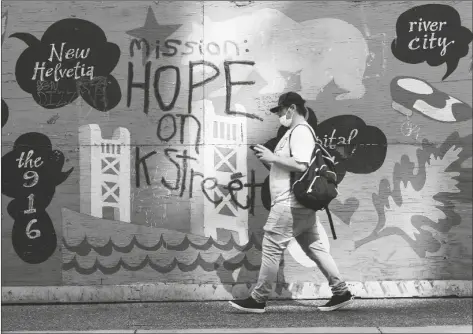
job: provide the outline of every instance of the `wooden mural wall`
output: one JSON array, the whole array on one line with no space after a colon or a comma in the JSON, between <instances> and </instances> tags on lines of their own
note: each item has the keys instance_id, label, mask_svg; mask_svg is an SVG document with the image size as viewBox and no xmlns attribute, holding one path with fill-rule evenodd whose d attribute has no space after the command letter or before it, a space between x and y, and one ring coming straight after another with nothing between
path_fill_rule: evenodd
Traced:
<instances>
[{"instance_id":1,"label":"wooden mural wall","mask_svg":"<svg viewBox=\"0 0 473 334\"><path fill-rule=\"evenodd\" d=\"M281 134L278 118L269 112L282 92L298 91L312 110L308 122L314 127L319 141L336 158L340 195L330 204L338 239L333 241L325 212L318 215L330 238L331 251L346 281L434 279L472 280L472 1L416 2L304 1L207 1L203 2L125 1L2 1L2 189L2 286L109 285L142 282L255 283L260 265L263 227L269 212L268 171L248 147L259 143L271 147ZM293 241L285 252L278 280L282 282L324 281L322 274Z\"/></svg>"}]
</instances>

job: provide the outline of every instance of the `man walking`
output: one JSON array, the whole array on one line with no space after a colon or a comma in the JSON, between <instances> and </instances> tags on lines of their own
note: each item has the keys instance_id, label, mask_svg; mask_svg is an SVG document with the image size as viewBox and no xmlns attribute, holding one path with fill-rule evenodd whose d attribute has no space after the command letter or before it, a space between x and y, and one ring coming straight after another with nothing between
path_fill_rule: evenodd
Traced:
<instances>
[{"instance_id":1,"label":"man walking","mask_svg":"<svg viewBox=\"0 0 473 334\"><path fill-rule=\"evenodd\" d=\"M276 281L281 257L289 242L294 236L309 258L313 260L327 279L331 288L333 295L329 302L323 306L317 307L322 311L331 311L350 304L354 297L341 277L338 269L326 246L322 241L319 231L324 231L322 226L317 227L315 211L309 209L298 203L291 189L291 172L295 172L296 177L300 176L308 167L316 143L310 127L305 118L308 112L305 106L305 102L299 94L292 92L288 92L280 96L277 106L269 110L278 116L282 125L289 128L276 146L274 153L262 145L255 145L256 156L264 163L271 165L270 176L271 209L263 231L265 231L262 246L262 261L257 284L248 299L230 301L231 305L238 309L255 313L264 313L267 300L272 290L272 283ZM289 136L292 132L291 138L289 143ZM292 157L290 153L289 144L291 148Z\"/></svg>"}]
</instances>

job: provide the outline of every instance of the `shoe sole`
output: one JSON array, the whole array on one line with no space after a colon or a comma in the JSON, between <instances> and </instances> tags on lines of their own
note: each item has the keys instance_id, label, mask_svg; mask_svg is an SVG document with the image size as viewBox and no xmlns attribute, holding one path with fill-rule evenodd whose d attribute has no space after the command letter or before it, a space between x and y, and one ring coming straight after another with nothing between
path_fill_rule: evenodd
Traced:
<instances>
[{"instance_id":1,"label":"shoe sole","mask_svg":"<svg viewBox=\"0 0 473 334\"><path fill-rule=\"evenodd\" d=\"M229 301L229 304L233 307L240 310L252 313L264 313L265 311L265 309L252 309L241 307L241 306L237 304L232 302L233 301Z\"/></svg>"},{"instance_id":2,"label":"shoe sole","mask_svg":"<svg viewBox=\"0 0 473 334\"><path fill-rule=\"evenodd\" d=\"M344 307L352 303L354 298L355 297L351 297L351 299L337 305L329 307L319 306L318 308L319 310L324 312L336 310L340 308Z\"/></svg>"}]
</instances>

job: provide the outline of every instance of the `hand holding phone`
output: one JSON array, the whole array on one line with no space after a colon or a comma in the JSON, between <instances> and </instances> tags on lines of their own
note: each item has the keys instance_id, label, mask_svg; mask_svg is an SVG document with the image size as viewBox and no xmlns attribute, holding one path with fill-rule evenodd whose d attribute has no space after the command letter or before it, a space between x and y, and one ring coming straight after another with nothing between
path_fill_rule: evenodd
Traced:
<instances>
[{"instance_id":1,"label":"hand holding phone","mask_svg":"<svg viewBox=\"0 0 473 334\"><path fill-rule=\"evenodd\" d=\"M256 145L250 145L249 148L253 150L256 154L257 153L261 152L266 149L263 145L258 144Z\"/></svg>"}]
</instances>

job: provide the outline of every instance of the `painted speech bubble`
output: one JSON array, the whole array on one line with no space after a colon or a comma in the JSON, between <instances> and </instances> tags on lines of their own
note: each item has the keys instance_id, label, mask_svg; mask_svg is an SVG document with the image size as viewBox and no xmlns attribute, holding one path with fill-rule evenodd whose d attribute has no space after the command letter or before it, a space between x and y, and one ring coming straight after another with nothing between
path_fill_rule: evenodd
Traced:
<instances>
[{"instance_id":1,"label":"painted speech bubble","mask_svg":"<svg viewBox=\"0 0 473 334\"><path fill-rule=\"evenodd\" d=\"M428 4L414 7L408 10L399 16L396 25L396 37L393 41L391 47L393 55L398 59L406 63L415 64L426 62L431 66L438 66L444 63L447 65L447 71L441 80L444 80L455 71L461 58L467 55L469 51L468 47L473 38L473 33L467 28L461 25L461 21L459 13L452 6L437 4Z\"/></svg>"},{"instance_id":2,"label":"painted speech bubble","mask_svg":"<svg viewBox=\"0 0 473 334\"><path fill-rule=\"evenodd\" d=\"M15 73L18 84L25 91L31 94L35 101L44 108L51 109L60 108L72 102L80 96L92 107L101 111L107 111L113 109L119 102L121 98L121 91L118 83L111 73L119 61L120 55L120 48L115 44L107 41L107 37L100 27L88 21L74 18L68 18L53 23L45 32L40 41L29 33L15 33L10 36L24 41L29 47L19 56L16 66Z\"/></svg>"},{"instance_id":3,"label":"painted speech bubble","mask_svg":"<svg viewBox=\"0 0 473 334\"><path fill-rule=\"evenodd\" d=\"M66 159L60 150L53 150L51 141L46 135L35 132L29 132L18 137L14 144L13 149L2 157L1 193L14 199L7 206L8 213L14 220L12 231L12 244L15 251L22 260L31 264L37 264L45 261L55 252L57 245L57 239L54 226L46 210L51 202L56 190L56 187L67 179L73 170L71 167L68 171L62 171Z\"/></svg>"},{"instance_id":4,"label":"painted speech bubble","mask_svg":"<svg viewBox=\"0 0 473 334\"><path fill-rule=\"evenodd\" d=\"M360 118L354 115L341 115L329 118L318 124L316 116L312 109L308 108L309 112L308 123L314 130L316 134L318 143L323 146L334 158L336 163L337 183L341 183L347 172L355 174L367 174L377 171L383 164L386 157L388 143L385 135L379 128L367 124ZM262 185L261 194L261 199L264 207L270 211L271 200L269 186L269 177L267 177ZM271 139L263 145L273 151L279 141L289 129L281 126L278 130L277 136Z\"/></svg>"},{"instance_id":5,"label":"painted speech bubble","mask_svg":"<svg viewBox=\"0 0 473 334\"><path fill-rule=\"evenodd\" d=\"M7 123L9 116L9 108L5 101L2 98L1 103L1 126L3 129L4 125Z\"/></svg>"}]
</instances>

